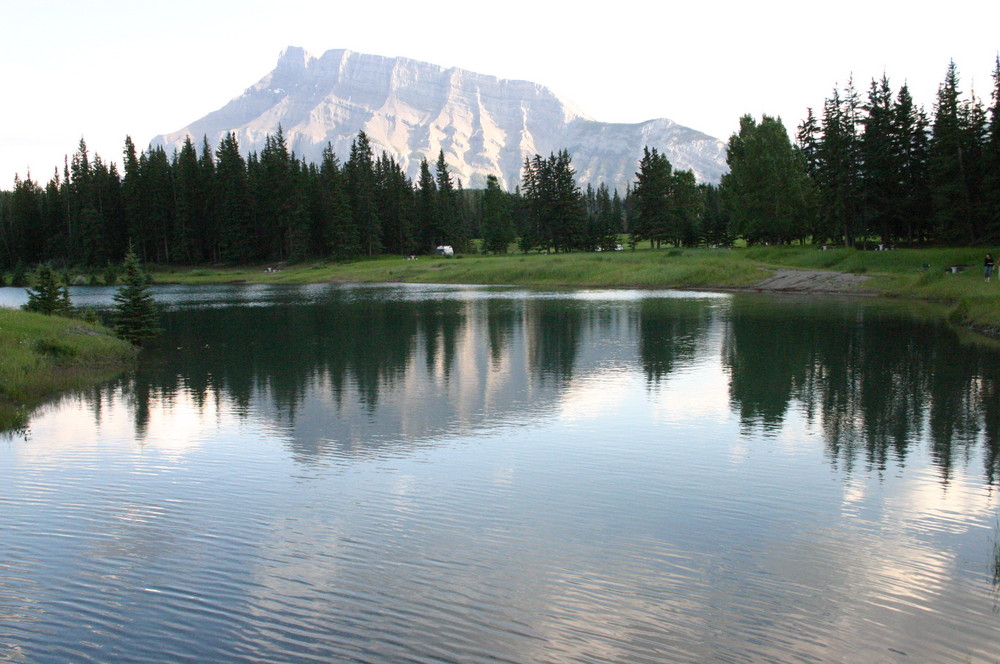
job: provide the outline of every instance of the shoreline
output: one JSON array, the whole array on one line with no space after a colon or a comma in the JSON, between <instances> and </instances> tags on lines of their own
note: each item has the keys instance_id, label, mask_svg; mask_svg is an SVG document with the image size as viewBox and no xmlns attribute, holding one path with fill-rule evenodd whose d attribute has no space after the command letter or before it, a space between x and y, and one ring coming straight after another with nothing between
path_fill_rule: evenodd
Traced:
<instances>
[{"instance_id":1,"label":"shoreline","mask_svg":"<svg viewBox=\"0 0 1000 664\"><path fill-rule=\"evenodd\" d=\"M125 372L134 365L138 352L132 345L115 337L105 328L76 319L25 312L17 309L0 308L0 433L22 430L32 412L45 403L75 390L85 389Z\"/></svg>"},{"instance_id":2,"label":"shoreline","mask_svg":"<svg viewBox=\"0 0 1000 664\"><path fill-rule=\"evenodd\" d=\"M973 264L979 248L904 249L880 252L841 248L822 251L809 245L726 249L696 248L553 254L460 255L453 258L423 256L413 260L398 256L381 256L342 262L316 261L293 264L275 262L246 266L215 265L153 269L155 283L168 284L248 283L252 284L365 283L428 283L557 288L615 288L699 290L738 293L776 293L862 297L884 297L901 302L928 303L941 307L941 316L955 327L973 331L987 339L1000 339L1000 284L985 283L976 269L955 273L948 267L957 264Z\"/></svg>"}]
</instances>

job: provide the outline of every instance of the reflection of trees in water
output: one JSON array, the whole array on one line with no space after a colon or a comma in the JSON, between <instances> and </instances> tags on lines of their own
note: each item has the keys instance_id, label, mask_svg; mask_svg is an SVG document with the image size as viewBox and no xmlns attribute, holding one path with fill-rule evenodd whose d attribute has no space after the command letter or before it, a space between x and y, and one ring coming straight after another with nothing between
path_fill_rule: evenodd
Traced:
<instances>
[{"instance_id":1,"label":"reflection of trees in water","mask_svg":"<svg viewBox=\"0 0 1000 664\"><path fill-rule=\"evenodd\" d=\"M554 378L557 383L566 383L572 378L582 332L583 318L582 311L584 304L573 301L551 300L528 300L526 314L526 330L529 352L529 363L543 381L548 378Z\"/></svg>"},{"instance_id":2,"label":"reflection of trees in water","mask_svg":"<svg viewBox=\"0 0 1000 664\"><path fill-rule=\"evenodd\" d=\"M453 388L446 387L461 361L463 370L478 362L477 374L511 364L511 346L518 345L512 379L524 386L535 375L547 394L565 384L573 374L584 323L583 304L569 300L455 299L408 300L334 295L325 302L251 307L190 308L165 311L162 320L167 333L152 346L139 371L127 380L126 397L131 403L138 436L144 438L149 424L151 402L172 403L181 392L202 410L209 399L228 401L242 417L260 408L262 398L270 401L275 415L292 426L308 407L315 427L318 407L324 410L327 423L335 428L322 435L345 440L373 428L359 426L358 416L362 410L373 423L383 398L392 391L394 413L404 409L410 427L429 430L447 423L454 411L484 398L482 378L455 377ZM516 388L503 388L499 396L493 383L491 397L516 401L525 397ZM426 407L420 412L413 412L414 398ZM386 433L387 423L375 425L380 435ZM458 393L462 398L462 406L449 401Z\"/></svg>"},{"instance_id":3,"label":"reflection of trees in water","mask_svg":"<svg viewBox=\"0 0 1000 664\"><path fill-rule=\"evenodd\" d=\"M703 356L714 346L708 338L725 311L722 362L729 375L729 401L744 427L773 431L782 426L793 404L822 429L831 461L849 467L859 461L876 470L905 459L912 444L926 438L946 480L953 462L982 441L988 482L1000 482L1000 362L995 352L959 344L951 332L939 325L887 315L876 305L831 302L801 303L740 296L719 304L695 299L645 299L629 304L598 303L568 299L446 299L409 300L333 296L323 303L167 311L163 319L169 332L147 356L126 390L141 438L148 424L151 400L170 401L182 390L201 408L208 399L225 399L245 416L269 398L278 417L291 423L311 406L315 433L338 417L338 433L324 430L311 445L329 445L334 438L353 438L356 446L375 430L359 426L359 417L375 423L383 401L410 425L407 435L447 430L449 418L465 418L478 408L495 414L553 401L574 377L595 367L601 353L591 342L610 339L636 350L648 383L656 384ZM324 403L314 404L319 390Z\"/></svg>"},{"instance_id":4,"label":"reflection of trees in water","mask_svg":"<svg viewBox=\"0 0 1000 664\"><path fill-rule=\"evenodd\" d=\"M456 334L464 319L459 302L439 301L425 307L423 303L360 299L341 303L169 311L163 316L170 348L158 348L153 362L146 364L136 379L136 392L141 395L147 390L169 398L182 387L199 403L209 394L223 394L248 411L255 395L262 390L270 394L278 411L292 418L315 380L322 379L338 403L350 384L370 411L377 407L380 390L401 380L418 337L422 337L431 357L444 356L446 369L450 364Z\"/></svg>"},{"instance_id":5,"label":"reflection of trees in water","mask_svg":"<svg viewBox=\"0 0 1000 664\"><path fill-rule=\"evenodd\" d=\"M639 352L648 383L655 384L666 378L680 365L691 362L705 345L707 332L714 318L714 310L702 300L686 299L643 299L639 306Z\"/></svg>"},{"instance_id":6,"label":"reflection of trees in water","mask_svg":"<svg viewBox=\"0 0 1000 664\"><path fill-rule=\"evenodd\" d=\"M903 461L911 444L926 435L930 442L932 456L947 480L953 463L982 438L989 482L995 481L998 469L998 373L1000 366L996 353L974 346L961 346L953 333L941 325L886 315L870 305L822 303L791 308L770 298L734 298L723 348L723 361L731 373L730 399L745 426L772 429L781 425L792 402L799 402L810 420L819 419L832 460L851 466L862 454L868 466L883 470L891 456Z\"/></svg>"}]
</instances>

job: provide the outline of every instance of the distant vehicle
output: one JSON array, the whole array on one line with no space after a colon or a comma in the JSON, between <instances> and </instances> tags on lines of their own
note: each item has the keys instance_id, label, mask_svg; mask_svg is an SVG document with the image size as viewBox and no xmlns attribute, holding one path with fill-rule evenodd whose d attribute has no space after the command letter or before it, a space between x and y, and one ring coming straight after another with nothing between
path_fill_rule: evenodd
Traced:
<instances>
[{"instance_id":1,"label":"distant vehicle","mask_svg":"<svg viewBox=\"0 0 1000 664\"><path fill-rule=\"evenodd\" d=\"M454 257L454 250L452 246L449 245L437 246L434 253L439 256L450 257Z\"/></svg>"}]
</instances>

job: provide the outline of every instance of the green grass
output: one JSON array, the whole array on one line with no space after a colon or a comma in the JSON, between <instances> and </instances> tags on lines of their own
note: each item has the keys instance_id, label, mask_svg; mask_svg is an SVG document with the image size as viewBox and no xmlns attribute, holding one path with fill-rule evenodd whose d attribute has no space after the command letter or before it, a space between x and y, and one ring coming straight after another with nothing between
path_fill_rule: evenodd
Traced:
<instances>
[{"instance_id":1,"label":"green grass","mask_svg":"<svg viewBox=\"0 0 1000 664\"><path fill-rule=\"evenodd\" d=\"M635 251L555 254L470 255L453 258L420 257L415 260L386 256L343 263L305 263L287 267L276 273L266 273L262 267L165 269L153 272L157 283L234 283L395 282L435 283L468 283L498 285L624 287L733 286L749 285L761 279L761 271L752 261L734 260L734 253L723 250L696 249L690 250Z\"/></svg>"},{"instance_id":2,"label":"green grass","mask_svg":"<svg viewBox=\"0 0 1000 664\"><path fill-rule=\"evenodd\" d=\"M78 389L113 376L130 366L137 352L131 345L114 337L104 328L73 319L0 308L0 431L22 427L31 409L52 396L70 389Z\"/></svg>"},{"instance_id":3,"label":"green grass","mask_svg":"<svg viewBox=\"0 0 1000 664\"><path fill-rule=\"evenodd\" d=\"M734 288L749 286L766 278L764 270L778 268L825 270L862 274L872 277L865 285L864 290L900 299L933 301L946 304L952 322L1000 337L1000 280L984 284L980 268L985 249L969 248L899 249L885 252L837 248L824 251L809 245L726 249L672 249L559 254L510 254L502 256L472 255L447 259L423 256L415 260L386 256L342 263L318 262L288 266L276 273L265 273L263 266L236 268L182 268L154 271L154 279L161 283L235 283L404 282L539 286L543 287ZM966 264L970 268L959 274L945 273L947 265Z\"/></svg>"}]
</instances>

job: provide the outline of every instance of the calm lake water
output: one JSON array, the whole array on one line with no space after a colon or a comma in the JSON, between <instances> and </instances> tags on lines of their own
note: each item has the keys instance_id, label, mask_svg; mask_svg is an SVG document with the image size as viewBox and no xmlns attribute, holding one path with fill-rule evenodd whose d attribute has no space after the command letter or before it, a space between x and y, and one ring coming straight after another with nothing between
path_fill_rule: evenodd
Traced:
<instances>
[{"instance_id":1,"label":"calm lake water","mask_svg":"<svg viewBox=\"0 0 1000 664\"><path fill-rule=\"evenodd\" d=\"M243 286L157 288L166 334L149 348L137 373L39 409L26 432L0 435L0 662L749 662L1000 662L1000 573L997 553L1000 475L1000 353L960 342L945 327L895 312L884 301L631 291L539 291L441 286ZM108 308L111 289L79 289L72 293L77 305ZM0 305L23 302L23 289L1 289Z\"/></svg>"}]
</instances>

